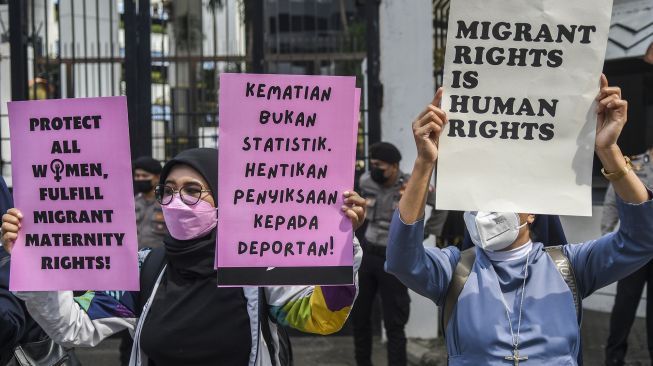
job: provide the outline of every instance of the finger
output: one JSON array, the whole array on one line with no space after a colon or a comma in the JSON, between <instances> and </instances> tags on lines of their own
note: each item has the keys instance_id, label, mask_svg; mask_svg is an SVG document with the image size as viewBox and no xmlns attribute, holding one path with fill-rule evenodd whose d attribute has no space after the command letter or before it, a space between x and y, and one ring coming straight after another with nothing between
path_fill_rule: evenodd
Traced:
<instances>
[{"instance_id":1,"label":"finger","mask_svg":"<svg viewBox=\"0 0 653 366\"><path fill-rule=\"evenodd\" d=\"M5 222L17 225L20 224L20 219L17 217L11 214L8 213L2 216L2 221Z\"/></svg>"},{"instance_id":2,"label":"finger","mask_svg":"<svg viewBox=\"0 0 653 366\"><path fill-rule=\"evenodd\" d=\"M17 233L5 232L2 238L4 243L12 242L12 244L16 240L18 236Z\"/></svg>"},{"instance_id":3,"label":"finger","mask_svg":"<svg viewBox=\"0 0 653 366\"><path fill-rule=\"evenodd\" d=\"M350 204L351 206L351 204L359 206L366 206L366 200L363 198L359 196L352 196L345 199L345 203Z\"/></svg>"},{"instance_id":4,"label":"finger","mask_svg":"<svg viewBox=\"0 0 653 366\"><path fill-rule=\"evenodd\" d=\"M16 233L19 231L19 227L16 225L10 223L4 222L1 227L3 232L6 233Z\"/></svg>"},{"instance_id":5,"label":"finger","mask_svg":"<svg viewBox=\"0 0 653 366\"><path fill-rule=\"evenodd\" d=\"M417 128L423 127L424 126L432 122L435 122L436 124L443 125L444 123L443 121L438 115L431 111L421 119L419 121Z\"/></svg>"},{"instance_id":6,"label":"finger","mask_svg":"<svg viewBox=\"0 0 653 366\"><path fill-rule=\"evenodd\" d=\"M600 85L601 89L608 86L609 84L606 75L602 73L600 77Z\"/></svg>"},{"instance_id":7,"label":"finger","mask_svg":"<svg viewBox=\"0 0 653 366\"><path fill-rule=\"evenodd\" d=\"M365 210L364 208L359 206L356 206L349 209L355 212L358 218L358 220L363 220L365 215Z\"/></svg>"},{"instance_id":8,"label":"finger","mask_svg":"<svg viewBox=\"0 0 653 366\"><path fill-rule=\"evenodd\" d=\"M600 77L600 84L599 93L595 99L598 101L599 100L603 99L603 95L602 94L603 88L607 87L609 85L607 79L607 77L602 73Z\"/></svg>"},{"instance_id":9,"label":"finger","mask_svg":"<svg viewBox=\"0 0 653 366\"><path fill-rule=\"evenodd\" d=\"M601 90L601 95L604 97L615 94L621 97L621 91L620 87L606 87Z\"/></svg>"},{"instance_id":10,"label":"finger","mask_svg":"<svg viewBox=\"0 0 653 366\"><path fill-rule=\"evenodd\" d=\"M613 94L609 96L602 99L599 103L603 110L607 107L609 103L614 102L612 101L620 100L619 96L615 94Z\"/></svg>"},{"instance_id":11,"label":"finger","mask_svg":"<svg viewBox=\"0 0 653 366\"><path fill-rule=\"evenodd\" d=\"M610 102L606 105L607 108L613 110L617 110L623 108L627 108L628 102L624 100L621 99L617 99Z\"/></svg>"},{"instance_id":12,"label":"finger","mask_svg":"<svg viewBox=\"0 0 653 366\"><path fill-rule=\"evenodd\" d=\"M425 115L429 112L430 112L430 106L432 105L428 105L422 112L420 112L416 119L417 120L421 119Z\"/></svg>"},{"instance_id":13,"label":"finger","mask_svg":"<svg viewBox=\"0 0 653 366\"><path fill-rule=\"evenodd\" d=\"M7 213L17 217L20 219L24 218L23 217L23 215L18 209L14 208L10 208L7 212Z\"/></svg>"},{"instance_id":14,"label":"finger","mask_svg":"<svg viewBox=\"0 0 653 366\"><path fill-rule=\"evenodd\" d=\"M431 103L431 105L438 107L440 107L444 91L444 89L445 88L441 87L436 91L436 93Z\"/></svg>"},{"instance_id":15,"label":"finger","mask_svg":"<svg viewBox=\"0 0 653 366\"><path fill-rule=\"evenodd\" d=\"M442 127L439 125L433 122L432 122L422 127L417 130L415 134L419 136L430 136L433 132L436 136L440 136L439 135L442 130Z\"/></svg>"},{"instance_id":16,"label":"finger","mask_svg":"<svg viewBox=\"0 0 653 366\"><path fill-rule=\"evenodd\" d=\"M443 110L437 107L430 105L429 108L429 110L435 113L445 124L448 122L448 118L446 112Z\"/></svg>"},{"instance_id":17,"label":"finger","mask_svg":"<svg viewBox=\"0 0 653 366\"><path fill-rule=\"evenodd\" d=\"M344 211L347 217L351 220L353 225L356 226L358 223L358 218L357 214L353 211L349 209L349 210Z\"/></svg>"}]
</instances>

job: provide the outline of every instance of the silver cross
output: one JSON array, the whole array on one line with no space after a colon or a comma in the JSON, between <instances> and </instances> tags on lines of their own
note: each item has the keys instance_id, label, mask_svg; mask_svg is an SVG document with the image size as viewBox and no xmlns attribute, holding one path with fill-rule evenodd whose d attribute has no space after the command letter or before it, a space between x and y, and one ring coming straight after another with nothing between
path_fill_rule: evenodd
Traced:
<instances>
[{"instance_id":1,"label":"silver cross","mask_svg":"<svg viewBox=\"0 0 653 366\"><path fill-rule=\"evenodd\" d=\"M519 350L516 347L513 351L513 355L509 356L505 356L505 359L509 361L513 361L515 366L519 366L520 361L524 361L528 360L528 356L520 356Z\"/></svg>"}]
</instances>

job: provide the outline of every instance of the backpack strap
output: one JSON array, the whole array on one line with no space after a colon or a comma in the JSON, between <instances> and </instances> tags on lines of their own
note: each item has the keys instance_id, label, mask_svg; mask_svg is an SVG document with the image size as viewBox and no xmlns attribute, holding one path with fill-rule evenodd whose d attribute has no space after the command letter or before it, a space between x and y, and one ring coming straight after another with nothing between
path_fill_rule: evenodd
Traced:
<instances>
[{"instance_id":1,"label":"backpack strap","mask_svg":"<svg viewBox=\"0 0 653 366\"><path fill-rule=\"evenodd\" d=\"M165 247L157 247L159 248L152 249L145 259L141 267L140 274L140 290L138 298L139 303L137 309L138 315L140 316L144 307L152 293L154 287L158 278L166 263L165 251Z\"/></svg>"},{"instance_id":2,"label":"backpack strap","mask_svg":"<svg viewBox=\"0 0 653 366\"><path fill-rule=\"evenodd\" d=\"M459 296L462 291L471 271L476 258L475 246L474 246L461 252L461 256L457 264L446 294L443 311L443 331L446 329Z\"/></svg>"},{"instance_id":3,"label":"backpack strap","mask_svg":"<svg viewBox=\"0 0 653 366\"><path fill-rule=\"evenodd\" d=\"M265 295L265 291L263 287L259 287L258 304L258 308L259 322L262 335L268 348L268 350L272 364L272 366L276 366L276 352L273 340L272 339L271 328L270 328L268 312L268 305L267 300Z\"/></svg>"},{"instance_id":4,"label":"backpack strap","mask_svg":"<svg viewBox=\"0 0 653 366\"><path fill-rule=\"evenodd\" d=\"M572 294L577 316L579 324L581 319L581 312L582 308L580 302L575 274L568 257L564 253L561 246L544 247L544 249L550 257L555 265L558 271L567 285Z\"/></svg>"}]
</instances>

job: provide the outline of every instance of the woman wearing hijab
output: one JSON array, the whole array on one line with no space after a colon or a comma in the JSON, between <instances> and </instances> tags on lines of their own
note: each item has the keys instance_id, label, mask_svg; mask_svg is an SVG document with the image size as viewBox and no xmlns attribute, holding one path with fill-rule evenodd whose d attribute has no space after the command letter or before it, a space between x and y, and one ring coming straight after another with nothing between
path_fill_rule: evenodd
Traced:
<instances>
[{"instance_id":1,"label":"woman wearing hijab","mask_svg":"<svg viewBox=\"0 0 653 366\"><path fill-rule=\"evenodd\" d=\"M475 246L475 258L445 328L445 336L450 365L576 365L580 347L580 331L572 292L551 258L543 249L543 244L530 239L530 227L536 215L524 213L465 212L465 222ZM653 259L653 195L635 175L616 143L626 122L627 102L621 99L620 88L610 87L602 75L598 108L595 150L604 168L604 173L612 182L619 197L619 214L622 224L617 232L581 244L561 246L561 251L567 258L575 275L575 285L579 296L586 297L596 290L626 276ZM430 178L438 156L438 139L447 121L446 113L438 107L442 94L441 88L432 102L412 125L418 154L412 175L391 225L387 256L387 270L395 275L408 287L443 306L462 255L458 248L424 248L422 244L424 204ZM515 166L516 173L513 179L519 179L519 167Z\"/></svg>"},{"instance_id":2,"label":"woman wearing hijab","mask_svg":"<svg viewBox=\"0 0 653 366\"><path fill-rule=\"evenodd\" d=\"M157 192L170 233L164 240L165 266L158 276L149 297L139 302L139 293L105 292L89 292L75 299L72 292L24 292L19 294L38 323L59 343L69 346L95 346L107 337L126 328L135 335L130 365L280 365L278 337L268 337L272 344L266 343L264 329L276 329L275 324L261 324L268 317L259 312L259 288L217 288L217 277L214 269L217 217L216 201L218 156L216 149L193 149L182 152L164 166ZM329 334L339 330L347 318L356 294L355 286L296 286L292 287L270 287L263 289L269 316L277 324L312 333ZM365 218L364 200L353 192L345 192L343 210L356 229ZM3 219L3 241L10 249L18 231L21 213L13 208ZM354 271L357 272L361 257L360 247L356 241ZM152 251L139 251L139 265L143 263Z\"/></svg>"}]
</instances>

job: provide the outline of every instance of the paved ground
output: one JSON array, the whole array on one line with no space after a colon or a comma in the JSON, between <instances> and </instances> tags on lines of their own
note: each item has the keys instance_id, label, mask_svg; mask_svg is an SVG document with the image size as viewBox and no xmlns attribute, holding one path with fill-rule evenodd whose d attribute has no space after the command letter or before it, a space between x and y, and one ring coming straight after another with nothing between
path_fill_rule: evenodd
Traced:
<instances>
[{"instance_id":1,"label":"paved ground","mask_svg":"<svg viewBox=\"0 0 653 366\"><path fill-rule=\"evenodd\" d=\"M307 337L292 337L292 343L296 366L310 365L331 366L355 366L353 346L353 338L350 336L340 336L318 337L309 336ZM108 339L93 349L77 349L77 353L83 366L119 366L118 351L119 340L115 339ZM378 338L374 345L373 356L373 361L374 365L387 365L385 349Z\"/></svg>"},{"instance_id":2,"label":"paved ground","mask_svg":"<svg viewBox=\"0 0 653 366\"><path fill-rule=\"evenodd\" d=\"M340 336L318 337L309 336L307 337L293 337L292 342L296 366L310 365L331 366L354 366L353 340L352 336ZM583 332L585 366L603 366L604 349L608 331L608 314L591 311L584 312ZM412 365L431 366L446 365L446 356L441 341L431 341L411 340L408 347L409 357ZM109 339L94 349L78 349L78 354L84 366L119 366L118 359L118 339ZM637 319L630 337L627 365L632 366L650 365L647 349L645 323L643 319ZM377 366L383 366L387 365L385 348L377 338L374 347L373 363Z\"/></svg>"},{"instance_id":3,"label":"paved ground","mask_svg":"<svg viewBox=\"0 0 653 366\"><path fill-rule=\"evenodd\" d=\"M608 336L609 318L609 314L585 310L584 315L582 333L584 345L584 351L585 365L591 366L604 364L604 354L605 342ZM635 366L652 365L648 353L645 320L641 318L637 318L630 334L628 352L626 361L626 365L631 366Z\"/></svg>"}]
</instances>

